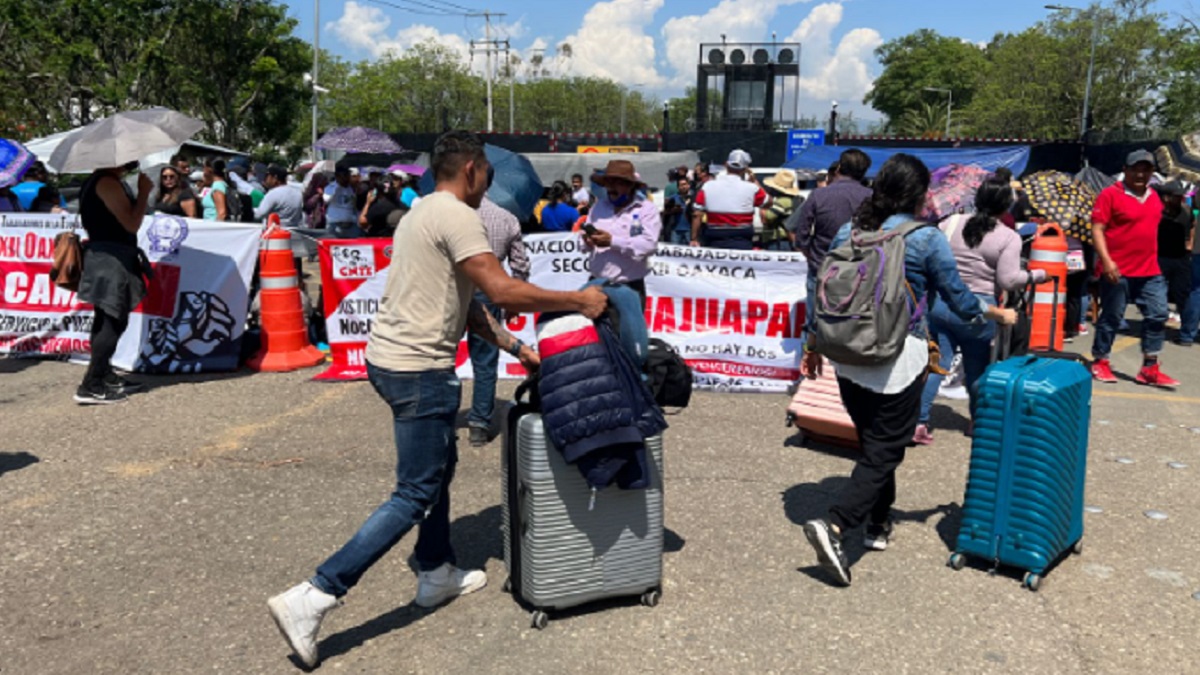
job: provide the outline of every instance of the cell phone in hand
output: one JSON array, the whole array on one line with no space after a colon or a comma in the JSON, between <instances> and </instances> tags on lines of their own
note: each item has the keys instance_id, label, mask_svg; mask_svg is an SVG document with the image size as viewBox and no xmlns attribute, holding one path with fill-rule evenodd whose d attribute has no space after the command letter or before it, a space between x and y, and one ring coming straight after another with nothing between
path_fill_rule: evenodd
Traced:
<instances>
[{"instance_id":1,"label":"cell phone in hand","mask_svg":"<svg viewBox=\"0 0 1200 675\"><path fill-rule=\"evenodd\" d=\"M586 223L583 225L583 229L588 236L595 236L599 231L590 223Z\"/></svg>"}]
</instances>

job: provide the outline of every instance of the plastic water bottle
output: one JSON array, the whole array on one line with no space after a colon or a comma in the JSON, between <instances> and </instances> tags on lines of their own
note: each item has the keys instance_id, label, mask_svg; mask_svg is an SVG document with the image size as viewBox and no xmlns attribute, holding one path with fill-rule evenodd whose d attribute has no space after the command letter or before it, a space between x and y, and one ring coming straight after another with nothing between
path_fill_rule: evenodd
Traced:
<instances>
[{"instance_id":1,"label":"plastic water bottle","mask_svg":"<svg viewBox=\"0 0 1200 675\"><path fill-rule=\"evenodd\" d=\"M640 236L643 232L643 228L640 219L640 214L635 213L633 216L633 223L630 229L630 236L633 237Z\"/></svg>"}]
</instances>

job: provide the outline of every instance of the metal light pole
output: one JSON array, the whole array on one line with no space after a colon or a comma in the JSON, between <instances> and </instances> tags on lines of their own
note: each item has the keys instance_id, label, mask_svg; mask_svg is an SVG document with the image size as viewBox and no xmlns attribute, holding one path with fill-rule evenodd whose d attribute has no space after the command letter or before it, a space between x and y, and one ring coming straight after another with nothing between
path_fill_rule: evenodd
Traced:
<instances>
[{"instance_id":1,"label":"metal light pole","mask_svg":"<svg viewBox=\"0 0 1200 675\"><path fill-rule=\"evenodd\" d=\"M1092 21L1092 31L1089 62L1085 90L1085 95L1081 120L1081 132L1080 137L1082 141L1086 141L1086 136L1089 130L1088 123L1091 96L1093 84L1095 57L1098 38L1099 17L1091 10L1084 10L1079 8L1057 5L1045 5L1045 9L1089 15Z\"/></svg>"},{"instance_id":2,"label":"metal light pole","mask_svg":"<svg viewBox=\"0 0 1200 675\"><path fill-rule=\"evenodd\" d=\"M929 87L924 87L924 91L932 91L948 94L947 109L946 136L948 140L951 136L952 99L952 89L947 88Z\"/></svg>"},{"instance_id":3,"label":"metal light pole","mask_svg":"<svg viewBox=\"0 0 1200 675\"><path fill-rule=\"evenodd\" d=\"M311 144L312 160L315 164L317 160L318 120L318 88L319 62L320 0L314 0L314 27L312 85L312 123Z\"/></svg>"}]
</instances>

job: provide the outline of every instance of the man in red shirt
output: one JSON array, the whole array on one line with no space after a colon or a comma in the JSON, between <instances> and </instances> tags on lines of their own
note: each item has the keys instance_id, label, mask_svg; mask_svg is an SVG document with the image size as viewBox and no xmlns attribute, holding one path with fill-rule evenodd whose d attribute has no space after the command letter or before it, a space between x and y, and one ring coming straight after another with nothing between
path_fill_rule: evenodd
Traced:
<instances>
[{"instance_id":1,"label":"man in red shirt","mask_svg":"<svg viewBox=\"0 0 1200 675\"><path fill-rule=\"evenodd\" d=\"M1142 337L1143 365L1136 378L1139 384L1162 387L1175 387L1180 383L1161 371L1158 360L1165 338L1165 323L1168 317L1167 287L1158 263L1158 228L1163 206L1154 190L1149 189L1149 180L1155 167L1153 155L1142 149L1127 155L1123 182L1105 188L1096 199L1092 216L1094 238L1100 276L1101 315L1096 327L1093 349L1092 376L1101 383L1116 383L1117 379L1112 372L1109 357L1115 336L1130 300L1134 302L1143 316Z\"/></svg>"},{"instance_id":2,"label":"man in red shirt","mask_svg":"<svg viewBox=\"0 0 1200 675\"><path fill-rule=\"evenodd\" d=\"M690 245L701 246L701 229L703 229L703 245L716 248L748 250L753 248L754 231L753 220L755 208L767 207L770 203L770 198L749 169L751 158L747 152L736 148L729 156L722 174L704 184L696 195Z\"/></svg>"}]
</instances>

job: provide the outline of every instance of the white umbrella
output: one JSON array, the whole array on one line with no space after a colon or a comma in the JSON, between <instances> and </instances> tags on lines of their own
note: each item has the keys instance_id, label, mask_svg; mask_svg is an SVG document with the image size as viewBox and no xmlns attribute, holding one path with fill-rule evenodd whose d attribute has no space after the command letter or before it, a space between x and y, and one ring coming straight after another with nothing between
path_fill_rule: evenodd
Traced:
<instances>
[{"instance_id":1,"label":"white umbrella","mask_svg":"<svg viewBox=\"0 0 1200 675\"><path fill-rule=\"evenodd\" d=\"M147 155L178 146L205 127L203 122L166 108L152 108L119 113L97 121L73 132L55 148L48 163L57 168L60 173L88 173L98 169L119 167Z\"/></svg>"}]
</instances>

